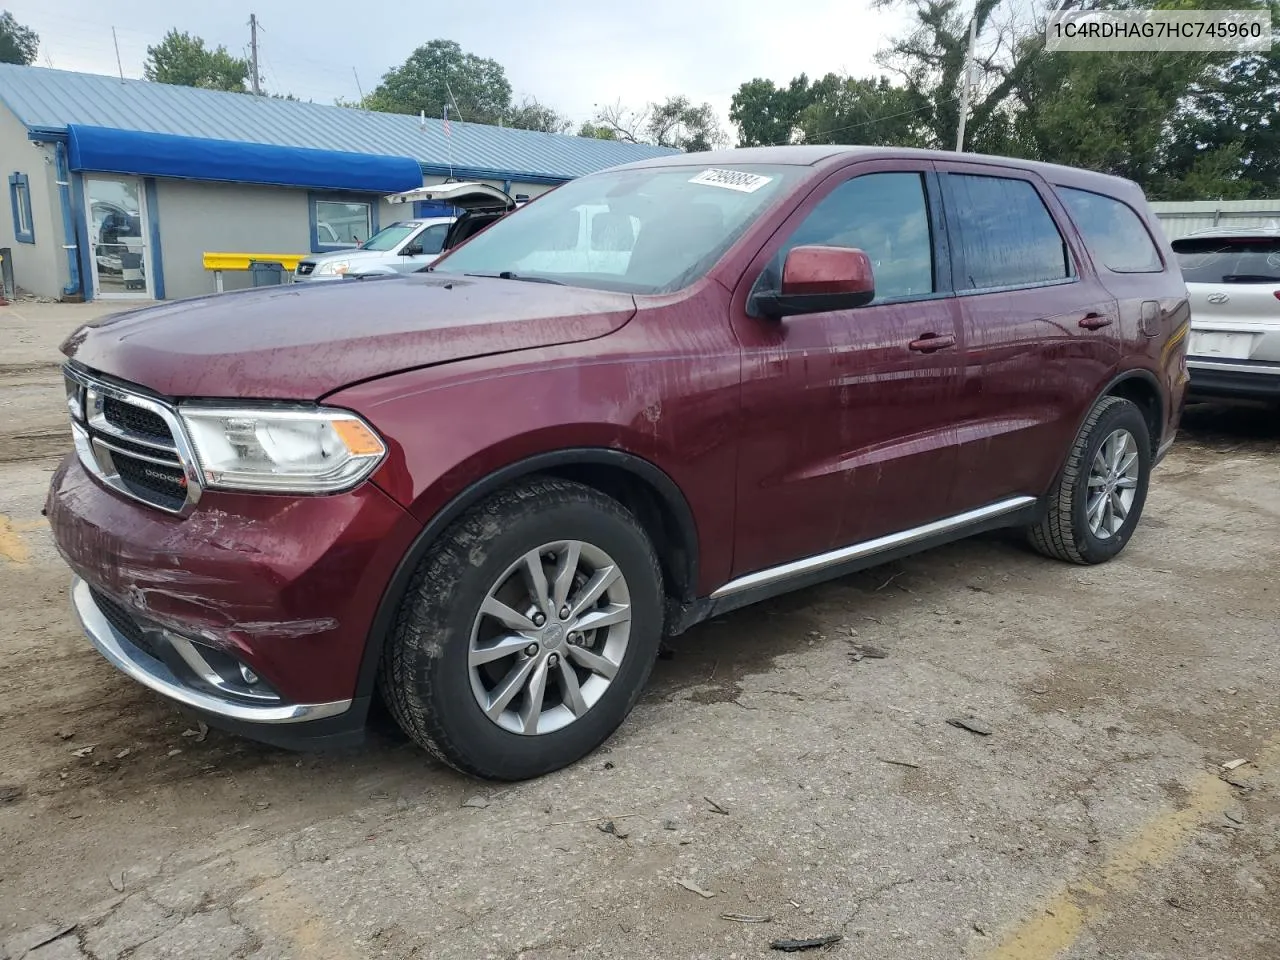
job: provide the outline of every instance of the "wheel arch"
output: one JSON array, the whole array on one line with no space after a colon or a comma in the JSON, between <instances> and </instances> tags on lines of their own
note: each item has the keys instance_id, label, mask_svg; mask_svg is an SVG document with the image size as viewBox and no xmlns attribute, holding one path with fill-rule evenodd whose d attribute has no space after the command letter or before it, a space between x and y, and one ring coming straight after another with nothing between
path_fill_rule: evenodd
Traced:
<instances>
[{"instance_id":1,"label":"wheel arch","mask_svg":"<svg viewBox=\"0 0 1280 960\"><path fill-rule=\"evenodd\" d=\"M1152 456L1157 453L1163 438L1165 400L1156 376L1147 370L1138 368L1123 372L1110 382L1102 396L1116 396L1133 402L1141 411L1148 427Z\"/></svg>"},{"instance_id":2,"label":"wheel arch","mask_svg":"<svg viewBox=\"0 0 1280 960\"><path fill-rule=\"evenodd\" d=\"M526 457L491 473L462 490L432 516L401 559L380 600L366 642L357 683L357 695L370 695L374 689L384 644L412 575L433 543L465 511L496 490L535 475L552 476L585 484L616 499L633 512L653 541L662 569L666 594L679 603L692 603L696 592L698 567L698 539L693 513L681 489L667 473L649 461L625 451L588 447L559 450Z\"/></svg>"}]
</instances>

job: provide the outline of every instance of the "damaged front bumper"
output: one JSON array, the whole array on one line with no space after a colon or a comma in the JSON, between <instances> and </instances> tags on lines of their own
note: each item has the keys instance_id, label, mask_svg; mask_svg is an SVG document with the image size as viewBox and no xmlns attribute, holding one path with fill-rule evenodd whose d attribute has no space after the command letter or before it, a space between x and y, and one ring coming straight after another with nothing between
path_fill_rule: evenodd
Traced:
<instances>
[{"instance_id":1,"label":"damaged front bumper","mask_svg":"<svg viewBox=\"0 0 1280 960\"><path fill-rule=\"evenodd\" d=\"M279 694L262 684L251 671L237 685L235 675L242 666L218 664L219 653L166 628L130 616L121 606L95 593L85 581L76 577L71 588L72 607L78 621L93 645L112 665L136 681L186 707L220 719L257 724L279 724L303 722L337 716L351 709L352 699L308 704L285 704Z\"/></svg>"},{"instance_id":2,"label":"damaged front bumper","mask_svg":"<svg viewBox=\"0 0 1280 960\"><path fill-rule=\"evenodd\" d=\"M92 645L119 670L215 726L264 742L292 748L345 745L361 738L377 672L366 664L371 626L392 575L422 526L371 482L343 494L298 498L208 492L191 515L182 517L148 507L103 486L71 455L55 473L45 508L55 544L74 575L71 603Z\"/></svg>"}]
</instances>

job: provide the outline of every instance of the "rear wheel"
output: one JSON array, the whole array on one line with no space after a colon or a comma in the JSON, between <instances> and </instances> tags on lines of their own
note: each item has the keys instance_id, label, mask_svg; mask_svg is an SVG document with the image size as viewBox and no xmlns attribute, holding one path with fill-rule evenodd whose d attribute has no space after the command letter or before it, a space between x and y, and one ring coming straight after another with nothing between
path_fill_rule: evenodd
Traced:
<instances>
[{"instance_id":1,"label":"rear wheel","mask_svg":"<svg viewBox=\"0 0 1280 960\"><path fill-rule=\"evenodd\" d=\"M1126 545L1142 514L1150 476L1152 455L1149 428L1138 406L1126 399L1110 396L1102 398L1091 410L1074 443L1070 455L1049 496L1046 514L1040 523L1028 529L1030 542L1040 553L1077 564L1100 564L1117 555Z\"/></svg>"},{"instance_id":2,"label":"rear wheel","mask_svg":"<svg viewBox=\"0 0 1280 960\"><path fill-rule=\"evenodd\" d=\"M625 718L642 690L658 651L663 611L661 575L653 547L635 518L619 503L587 486L546 478L501 491L457 520L423 561L407 593L380 672L380 688L394 716L408 735L456 769L479 776L511 780L534 777L573 763L603 742Z\"/></svg>"}]
</instances>

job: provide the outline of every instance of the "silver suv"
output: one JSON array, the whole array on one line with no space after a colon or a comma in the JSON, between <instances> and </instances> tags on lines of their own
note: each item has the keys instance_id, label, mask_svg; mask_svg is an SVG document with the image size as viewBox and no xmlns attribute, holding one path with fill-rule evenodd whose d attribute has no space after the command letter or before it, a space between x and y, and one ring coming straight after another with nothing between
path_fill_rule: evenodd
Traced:
<instances>
[{"instance_id":1,"label":"silver suv","mask_svg":"<svg viewBox=\"0 0 1280 960\"><path fill-rule=\"evenodd\" d=\"M1188 290L1191 309L1191 330L1187 356L1191 395L1206 397L1237 397L1280 401L1280 230L1205 231L1172 241Z\"/></svg>"}]
</instances>

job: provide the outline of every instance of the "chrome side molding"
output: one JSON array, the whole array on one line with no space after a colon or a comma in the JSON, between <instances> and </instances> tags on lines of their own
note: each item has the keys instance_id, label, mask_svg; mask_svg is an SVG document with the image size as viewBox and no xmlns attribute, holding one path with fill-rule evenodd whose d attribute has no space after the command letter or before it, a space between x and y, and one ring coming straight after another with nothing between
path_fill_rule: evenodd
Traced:
<instances>
[{"instance_id":1,"label":"chrome side molding","mask_svg":"<svg viewBox=\"0 0 1280 960\"><path fill-rule=\"evenodd\" d=\"M853 560L869 557L943 534L953 532L1028 507L1036 502L1036 497L1018 496L910 529L787 563L739 577L718 588L709 597L714 600L819 571Z\"/></svg>"}]
</instances>

